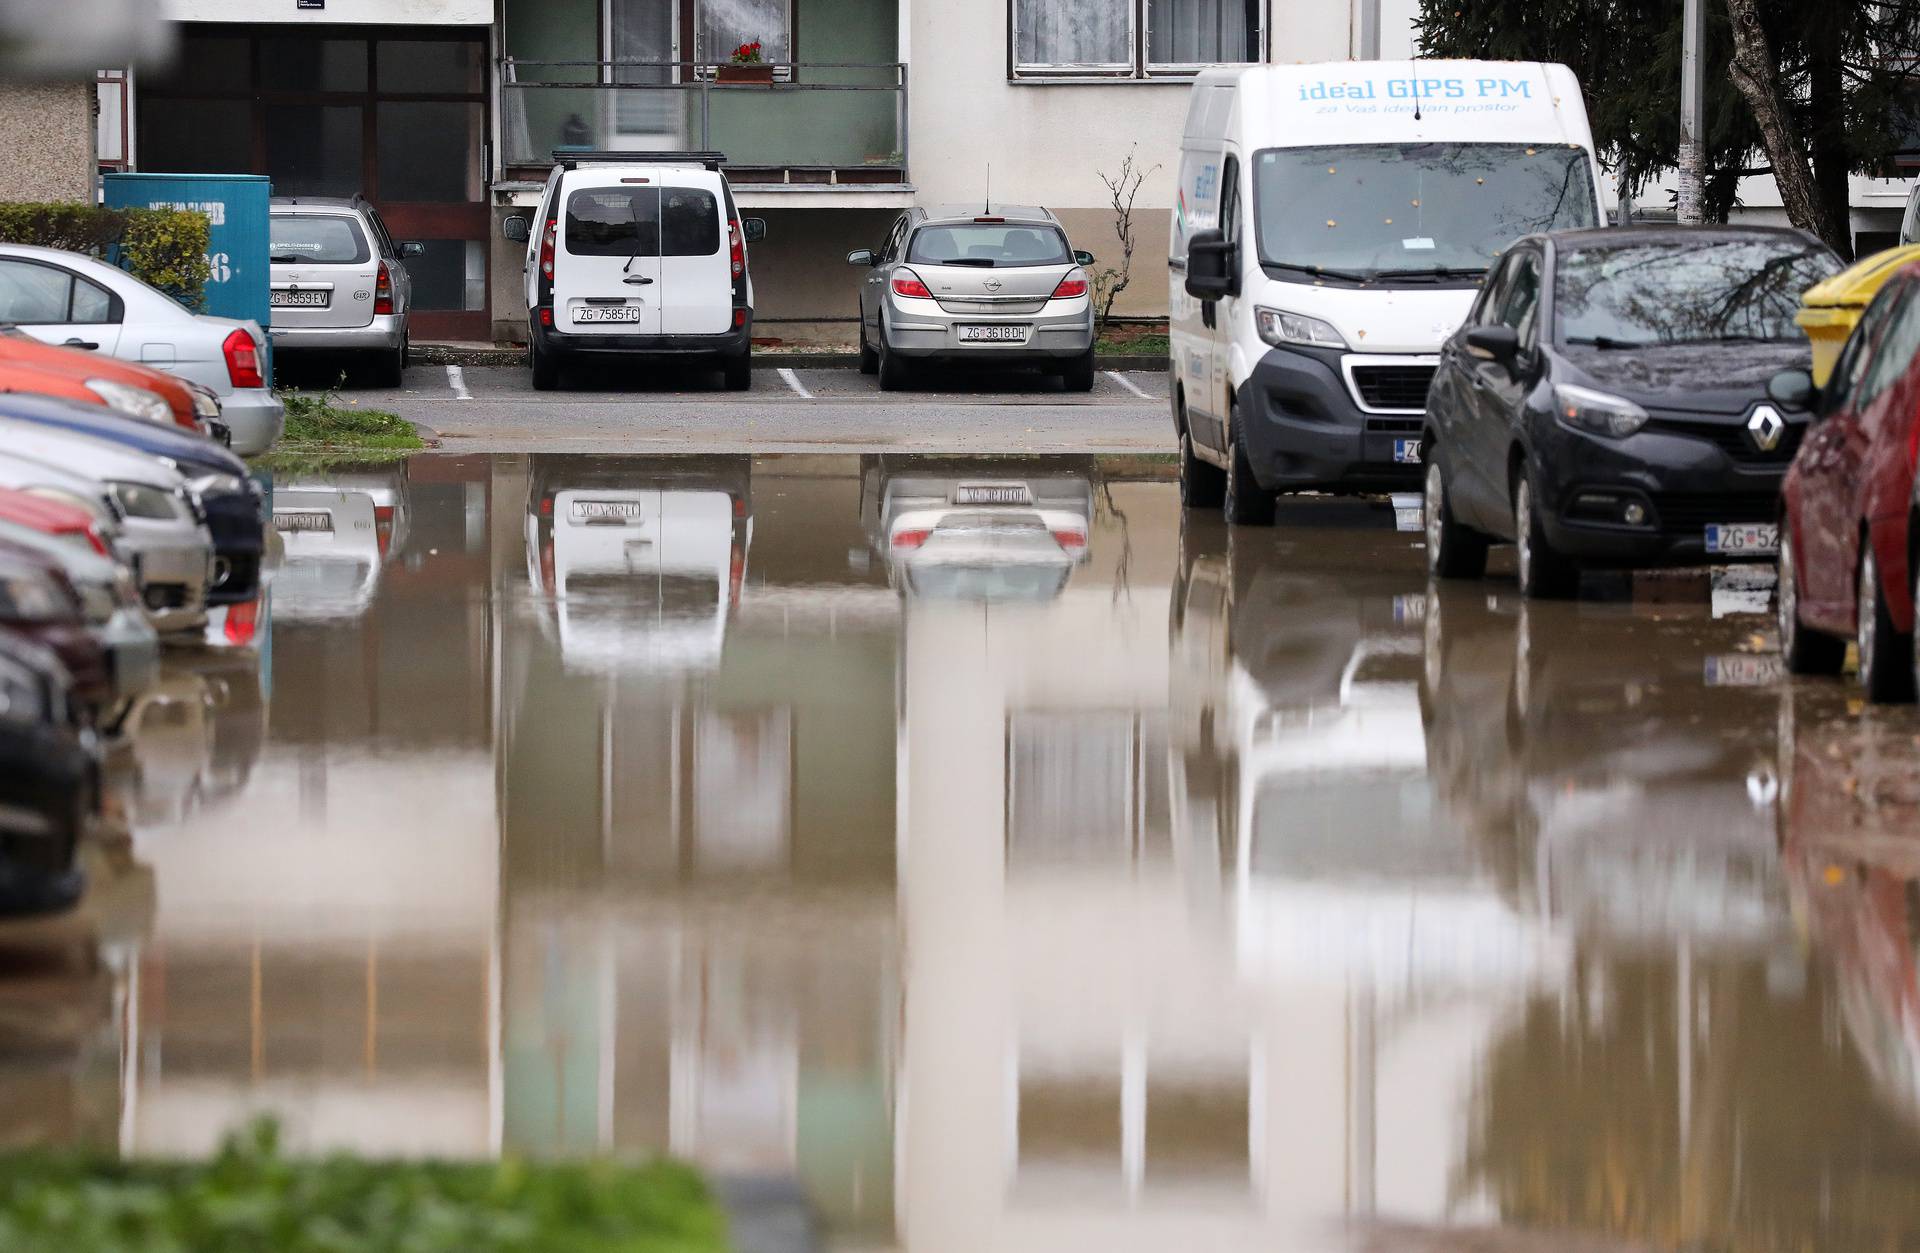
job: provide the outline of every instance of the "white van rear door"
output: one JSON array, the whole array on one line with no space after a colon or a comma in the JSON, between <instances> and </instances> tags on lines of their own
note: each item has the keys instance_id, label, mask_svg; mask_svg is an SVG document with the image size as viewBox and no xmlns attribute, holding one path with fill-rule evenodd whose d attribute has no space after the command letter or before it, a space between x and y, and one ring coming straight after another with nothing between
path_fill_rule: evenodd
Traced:
<instances>
[{"instance_id":1,"label":"white van rear door","mask_svg":"<svg viewBox=\"0 0 1920 1253\"><path fill-rule=\"evenodd\" d=\"M732 279L728 230L716 175L696 170L663 170L659 264L664 292L662 332L670 335L717 335L732 329Z\"/></svg>"},{"instance_id":2,"label":"white van rear door","mask_svg":"<svg viewBox=\"0 0 1920 1253\"><path fill-rule=\"evenodd\" d=\"M660 335L663 288L659 253L660 239L661 187L656 176L632 175L604 184L564 188L554 290L556 328L569 334Z\"/></svg>"}]
</instances>

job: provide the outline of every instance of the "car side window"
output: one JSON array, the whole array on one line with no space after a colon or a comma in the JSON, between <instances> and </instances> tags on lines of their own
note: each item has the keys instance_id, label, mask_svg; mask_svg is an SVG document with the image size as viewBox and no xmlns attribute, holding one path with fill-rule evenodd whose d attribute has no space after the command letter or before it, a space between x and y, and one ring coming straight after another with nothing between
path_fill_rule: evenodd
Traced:
<instances>
[{"instance_id":1,"label":"car side window","mask_svg":"<svg viewBox=\"0 0 1920 1253\"><path fill-rule=\"evenodd\" d=\"M1845 343L1826 386L1820 390L1818 413L1824 418L1858 402L1862 379L1876 357L1873 345L1880 336L1889 313L1908 284L1897 279L1881 291L1865 312Z\"/></svg>"},{"instance_id":2,"label":"car side window","mask_svg":"<svg viewBox=\"0 0 1920 1253\"><path fill-rule=\"evenodd\" d=\"M64 323L70 321L75 276L64 269L32 262L7 260L0 262L0 321L23 325Z\"/></svg>"},{"instance_id":3,"label":"car side window","mask_svg":"<svg viewBox=\"0 0 1920 1253\"><path fill-rule=\"evenodd\" d=\"M1500 322L1515 330L1523 347L1533 345L1540 291L1540 260L1537 254L1528 252L1517 255L1514 260L1510 277L1500 303Z\"/></svg>"},{"instance_id":4,"label":"car side window","mask_svg":"<svg viewBox=\"0 0 1920 1253\"><path fill-rule=\"evenodd\" d=\"M1858 393L1853 402L1857 412L1862 412L1904 373L1920 349L1920 302L1912 299L1913 285L1909 282L1902 285L1889 309L1887 322L1857 383Z\"/></svg>"},{"instance_id":5,"label":"car side window","mask_svg":"<svg viewBox=\"0 0 1920 1253\"><path fill-rule=\"evenodd\" d=\"M1490 326L1498 323L1503 296L1509 286L1517 258L1515 254L1510 254L1498 263L1488 277L1467 320L1470 326Z\"/></svg>"},{"instance_id":6,"label":"car side window","mask_svg":"<svg viewBox=\"0 0 1920 1253\"><path fill-rule=\"evenodd\" d=\"M88 280L76 277L74 280L69 321L78 324L107 324L119 321L114 298L108 290Z\"/></svg>"},{"instance_id":7,"label":"car side window","mask_svg":"<svg viewBox=\"0 0 1920 1253\"><path fill-rule=\"evenodd\" d=\"M397 258L398 250L384 221L376 211L369 207L366 212L382 255L390 259Z\"/></svg>"},{"instance_id":8,"label":"car side window","mask_svg":"<svg viewBox=\"0 0 1920 1253\"><path fill-rule=\"evenodd\" d=\"M903 215L895 221L882 253L882 259L891 262L899 259L908 221L907 216Z\"/></svg>"}]
</instances>

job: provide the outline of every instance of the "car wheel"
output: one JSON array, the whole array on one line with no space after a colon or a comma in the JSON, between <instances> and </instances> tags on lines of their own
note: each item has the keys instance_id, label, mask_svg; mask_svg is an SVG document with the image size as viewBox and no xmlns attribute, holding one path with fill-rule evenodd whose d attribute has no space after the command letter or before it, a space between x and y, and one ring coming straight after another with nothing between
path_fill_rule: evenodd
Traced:
<instances>
[{"instance_id":1,"label":"car wheel","mask_svg":"<svg viewBox=\"0 0 1920 1253\"><path fill-rule=\"evenodd\" d=\"M866 336L864 321L862 321L859 336L859 372L865 375L875 375L879 367L878 353L870 346Z\"/></svg>"},{"instance_id":2,"label":"car wheel","mask_svg":"<svg viewBox=\"0 0 1920 1253\"><path fill-rule=\"evenodd\" d=\"M400 358L402 370L412 365L410 343L410 333L403 330Z\"/></svg>"},{"instance_id":3,"label":"car wheel","mask_svg":"<svg viewBox=\"0 0 1920 1253\"><path fill-rule=\"evenodd\" d=\"M1177 395L1180 452L1179 475L1181 502L1185 508L1212 508L1222 506L1226 483L1225 471L1197 457L1185 411L1183 395Z\"/></svg>"},{"instance_id":4,"label":"car wheel","mask_svg":"<svg viewBox=\"0 0 1920 1253\"><path fill-rule=\"evenodd\" d=\"M392 389L401 387L406 351L404 342L391 350L377 350L372 357L370 376L374 386Z\"/></svg>"},{"instance_id":5,"label":"car wheel","mask_svg":"<svg viewBox=\"0 0 1920 1253\"><path fill-rule=\"evenodd\" d=\"M1223 511L1229 524L1264 526L1274 523L1277 493L1263 488L1259 485L1252 469L1246 445L1245 424L1238 420L1234 409L1230 408L1231 451L1224 477Z\"/></svg>"},{"instance_id":6,"label":"car wheel","mask_svg":"<svg viewBox=\"0 0 1920 1253\"><path fill-rule=\"evenodd\" d=\"M752 381L751 366L751 352L726 359L723 365L724 385L728 391L750 391Z\"/></svg>"},{"instance_id":7,"label":"car wheel","mask_svg":"<svg viewBox=\"0 0 1920 1253\"><path fill-rule=\"evenodd\" d=\"M877 368L880 388L884 391L901 391L910 384L911 368L908 362L891 351L887 343L883 323L880 329L880 339L877 351Z\"/></svg>"},{"instance_id":8,"label":"car wheel","mask_svg":"<svg viewBox=\"0 0 1920 1253\"><path fill-rule=\"evenodd\" d=\"M1835 675L1844 665L1845 645L1840 639L1806 628L1801 622L1798 607L1797 553L1792 538L1791 519L1782 519L1777 571L1776 610L1781 652L1789 673L1804 675Z\"/></svg>"},{"instance_id":9,"label":"car wheel","mask_svg":"<svg viewBox=\"0 0 1920 1253\"><path fill-rule=\"evenodd\" d=\"M1513 500L1517 573L1521 594L1528 599L1556 599L1568 597L1578 588L1578 568L1574 563L1552 548L1541 523L1530 474L1523 471L1516 481Z\"/></svg>"},{"instance_id":10,"label":"car wheel","mask_svg":"<svg viewBox=\"0 0 1920 1253\"><path fill-rule=\"evenodd\" d=\"M1875 703L1900 703L1913 700L1912 671L1906 660L1912 645L1893 627L1887 607L1875 552L1870 540L1864 542L1858 580L1857 622L1858 678L1869 700Z\"/></svg>"},{"instance_id":11,"label":"car wheel","mask_svg":"<svg viewBox=\"0 0 1920 1253\"><path fill-rule=\"evenodd\" d=\"M558 387L560 380L559 363L548 354L539 349L537 340L532 340L529 346L529 355L533 388L538 391L552 391Z\"/></svg>"},{"instance_id":12,"label":"car wheel","mask_svg":"<svg viewBox=\"0 0 1920 1253\"><path fill-rule=\"evenodd\" d=\"M1479 578L1484 575L1488 557L1488 540L1486 536L1462 525L1452 517L1442 471L1429 446L1423 502L1428 571L1431 577L1451 579Z\"/></svg>"},{"instance_id":13,"label":"car wheel","mask_svg":"<svg viewBox=\"0 0 1920 1253\"><path fill-rule=\"evenodd\" d=\"M1096 369L1094 349L1090 346L1082 356L1074 359L1062 370L1060 375L1063 386L1066 390L1076 392L1090 392L1094 384Z\"/></svg>"}]
</instances>

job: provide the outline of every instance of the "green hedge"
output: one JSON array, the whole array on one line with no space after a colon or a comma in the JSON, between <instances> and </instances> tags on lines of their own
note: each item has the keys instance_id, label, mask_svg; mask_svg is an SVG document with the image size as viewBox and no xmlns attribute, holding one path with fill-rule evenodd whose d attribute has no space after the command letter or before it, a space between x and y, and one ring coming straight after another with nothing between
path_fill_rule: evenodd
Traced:
<instances>
[{"instance_id":1,"label":"green hedge","mask_svg":"<svg viewBox=\"0 0 1920 1253\"><path fill-rule=\"evenodd\" d=\"M209 242L209 225L205 215L196 211L142 208L116 209L77 203L0 204L0 241L43 246L111 258L135 275L195 310L202 309L209 270L206 254Z\"/></svg>"},{"instance_id":2,"label":"green hedge","mask_svg":"<svg viewBox=\"0 0 1920 1253\"><path fill-rule=\"evenodd\" d=\"M531 1165L513 1161L479 1164L371 1162L343 1156L307 1161L281 1156L272 1125L260 1124L205 1163L120 1162L73 1154L33 1154L0 1159L0 1250L21 1253L725 1253L725 1220L699 1176L687 1167L665 1163L636 1167L605 1164Z\"/></svg>"}]
</instances>

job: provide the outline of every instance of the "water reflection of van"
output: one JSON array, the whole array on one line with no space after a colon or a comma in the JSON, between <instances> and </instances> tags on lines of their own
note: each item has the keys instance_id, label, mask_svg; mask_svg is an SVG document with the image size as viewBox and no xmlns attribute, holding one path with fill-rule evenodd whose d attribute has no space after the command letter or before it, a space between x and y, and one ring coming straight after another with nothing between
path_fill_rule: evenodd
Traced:
<instances>
[{"instance_id":1,"label":"water reflection of van","mask_svg":"<svg viewBox=\"0 0 1920 1253\"><path fill-rule=\"evenodd\" d=\"M525 525L529 579L541 596L568 663L640 669L701 669L718 664L728 618L739 602L751 532L749 459L744 457L593 458L535 457Z\"/></svg>"},{"instance_id":2,"label":"water reflection of van","mask_svg":"<svg viewBox=\"0 0 1920 1253\"><path fill-rule=\"evenodd\" d=\"M294 621L361 616L373 601L383 565L403 547L409 523L403 468L397 467L344 471L294 480L271 492L272 521L284 548L283 563L272 584L275 616Z\"/></svg>"},{"instance_id":3,"label":"water reflection of van","mask_svg":"<svg viewBox=\"0 0 1920 1253\"><path fill-rule=\"evenodd\" d=\"M863 466L862 507L871 546L887 564L890 584L903 594L947 600L1048 600L1062 592L1076 567L1087 561L1093 508L1093 476L1090 458L1082 468L1066 458L878 458Z\"/></svg>"}]
</instances>

